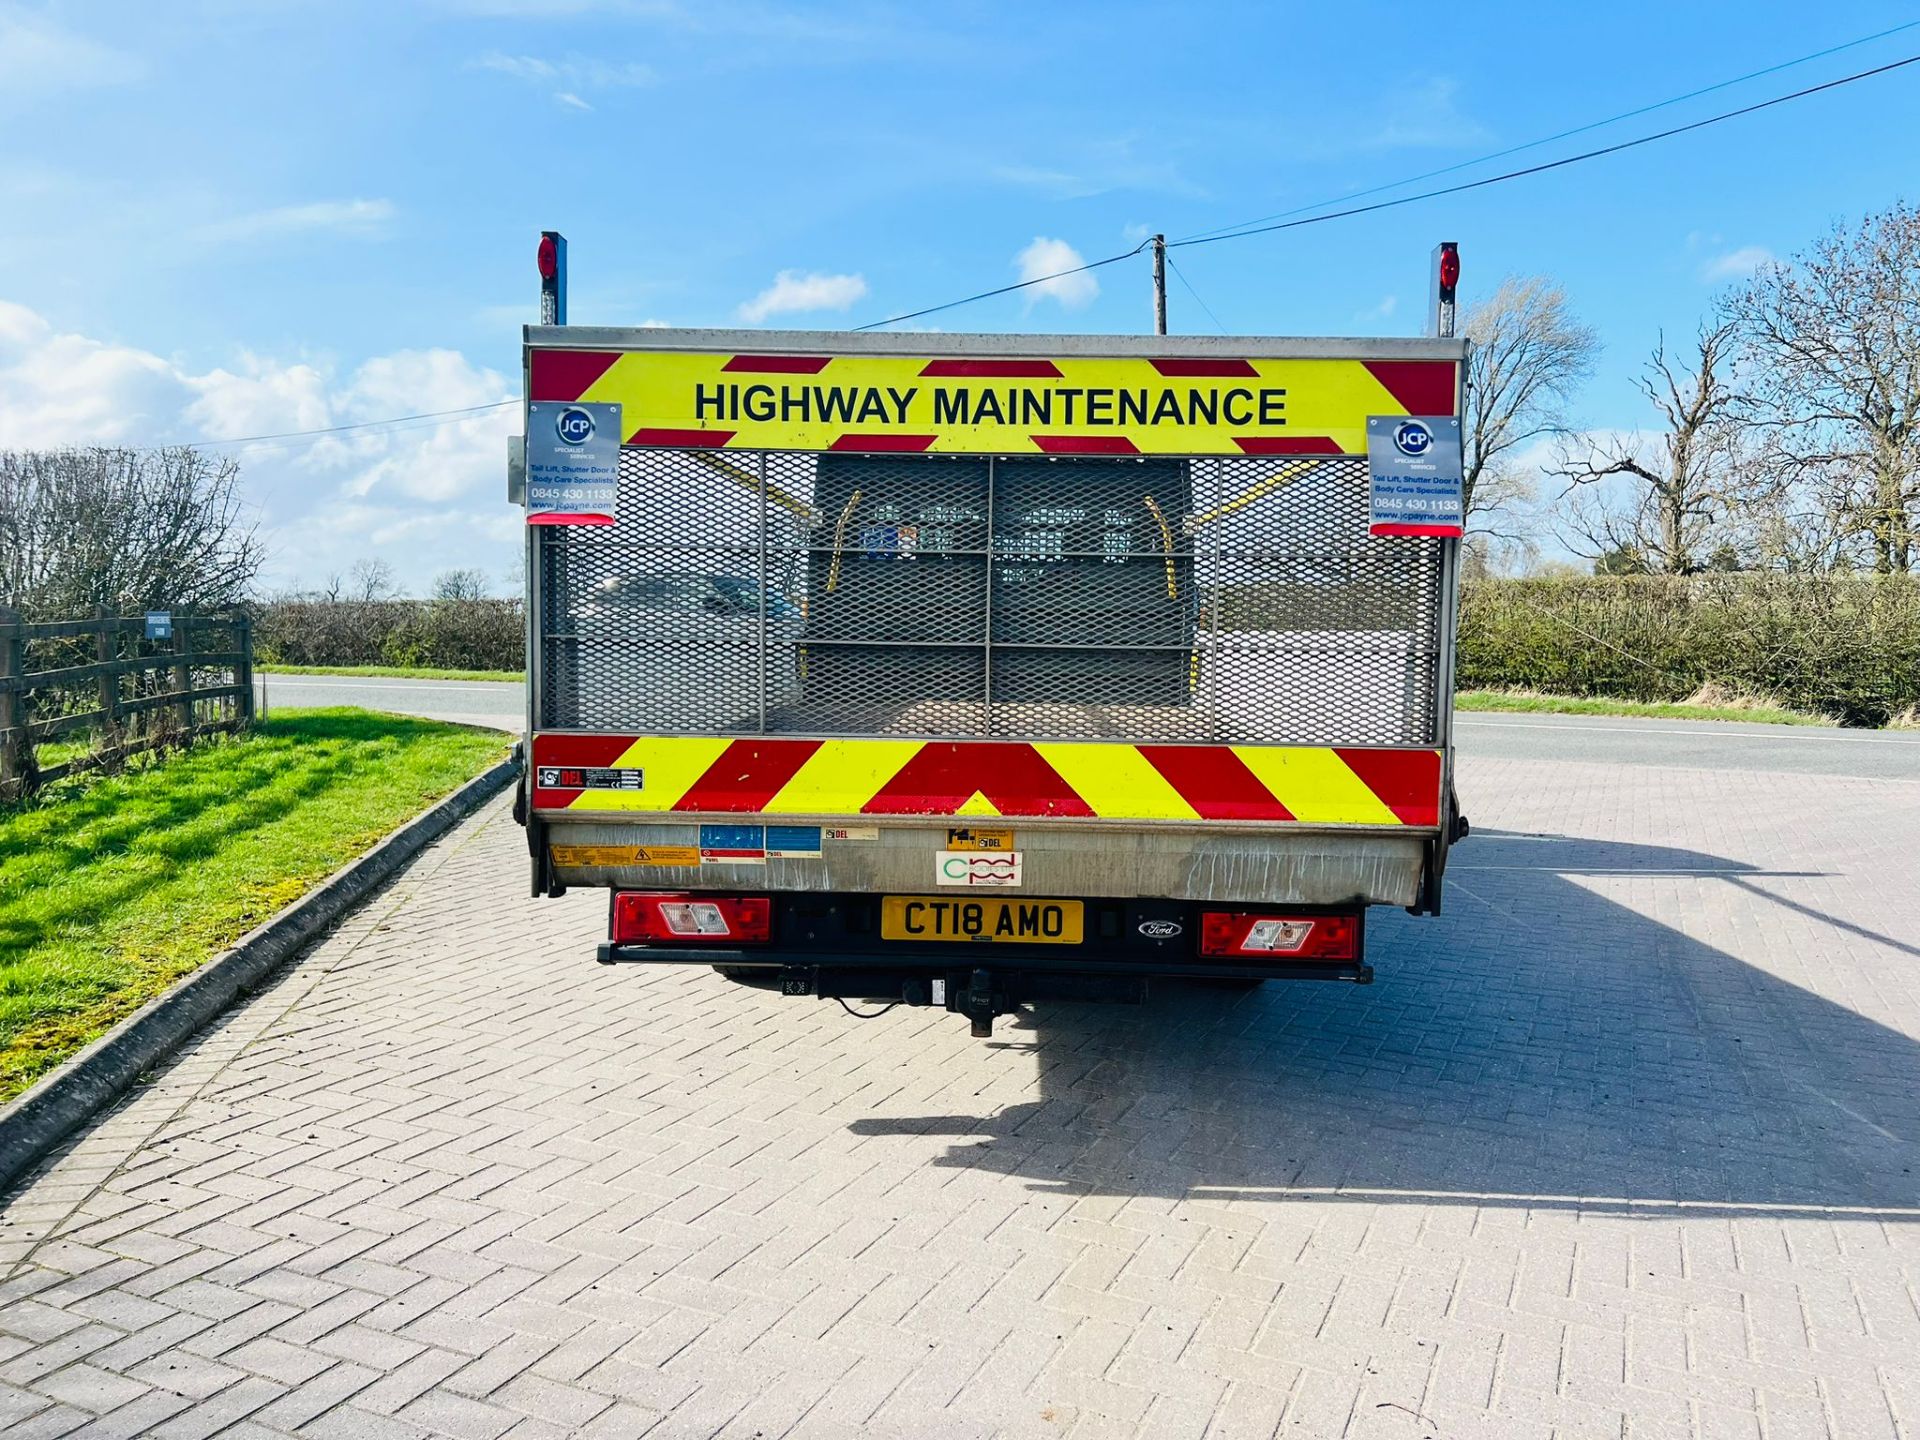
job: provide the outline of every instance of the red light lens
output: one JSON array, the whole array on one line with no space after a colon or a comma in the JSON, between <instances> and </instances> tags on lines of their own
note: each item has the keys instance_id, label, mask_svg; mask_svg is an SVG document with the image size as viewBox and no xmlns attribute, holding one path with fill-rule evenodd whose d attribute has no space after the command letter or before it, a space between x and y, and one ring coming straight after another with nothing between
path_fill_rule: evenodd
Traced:
<instances>
[{"instance_id":1,"label":"red light lens","mask_svg":"<svg viewBox=\"0 0 1920 1440\"><path fill-rule=\"evenodd\" d=\"M1439 279L1442 286L1449 289L1456 288L1460 272L1460 261L1457 249L1444 249L1440 258Z\"/></svg>"},{"instance_id":2,"label":"red light lens","mask_svg":"<svg viewBox=\"0 0 1920 1440\"><path fill-rule=\"evenodd\" d=\"M766 943L771 937L771 901L765 896L727 896L684 893L619 892L615 895L609 935L614 944L709 944L732 945Z\"/></svg>"},{"instance_id":3,"label":"red light lens","mask_svg":"<svg viewBox=\"0 0 1920 1440\"><path fill-rule=\"evenodd\" d=\"M1212 957L1325 960L1354 960L1357 955L1357 925L1354 916L1312 916L1239 912L1202 912L1200 955Z\"/></svg>"},{"instance_id":4,"label":"red light lens","mask_svg":"<svg viewBox=\"0 0 1920 1440\"><path fill-rule=\"evenodd\" d=\"M543 235L537 248L537 263L540 276L544 279L553 279L557 272L557 248L552 236Z\"/></svg>"}]
</instances>

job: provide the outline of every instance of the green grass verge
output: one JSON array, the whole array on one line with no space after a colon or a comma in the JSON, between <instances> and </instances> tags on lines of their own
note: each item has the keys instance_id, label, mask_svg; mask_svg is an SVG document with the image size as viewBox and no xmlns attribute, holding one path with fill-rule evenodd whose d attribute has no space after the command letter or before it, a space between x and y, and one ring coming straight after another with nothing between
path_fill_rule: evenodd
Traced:
<instances>
[{"instance_id":1,"label":"green grass verge","mask_svg":"<svg viewBox=\"0 0 1920 1440\"><path fill-rule=\"evenodd\" d=\"M1725 721L1807 726L1833 725L1834 721L1774 706L1729 706L1649 702L1599 697L1571 697L1485 690L1457 692L1456 709L1460 711L1543 713Z\"/></svg>"},{"instance_id":2,"label":"green grass verge","mask_svg":"<svg viewBox=\"0 0 1920 1440\"><path fill-rule=\"evenodd\" d=\"M327 675L521 683L525 673L518 671L441 669L426 667L371 666L302 666L273 664L255 666L256 674Z\"/></svg>"},{"instance_id":3,"label":"green grass verge","mask_svg":"<svg viewBox=\"0 0 1920 1440\"><path fill-rule=\"evenodd\" d=\"M247 734L152 760L120 774L58 782L23 804L0 808L0 1100L9 1098L141 1004L503 755L506 737L483 730L344 708L279 712Z\"/></svg>"}]
</instances>

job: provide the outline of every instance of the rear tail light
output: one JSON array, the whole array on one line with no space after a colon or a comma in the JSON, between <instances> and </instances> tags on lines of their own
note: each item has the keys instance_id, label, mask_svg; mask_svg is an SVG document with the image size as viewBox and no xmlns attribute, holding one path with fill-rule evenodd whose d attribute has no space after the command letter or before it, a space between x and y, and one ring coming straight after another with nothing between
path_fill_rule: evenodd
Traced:
<instances>
[{"instance_id":1,"label":"rear tail light","mask_svg":"<svg viewBox=\"0 0 1920 1440\"><path fill-rule=\"evenodd\" d=\"M680 893L619 892L615 895L610 930L613 944L764 943L771 938L771 903L769 897L696 895Z\"/></svg>"},{"instance_id":2,"label":"rear tail light","mask_svg":"<svg viewBox=\"0 0 1920 1440\"><path fill-rule=\"evenodd\" d=\"M1278 957L1320 960L1353 960L1357 958L1357 923L1354 916L1309 916L1207 911L1202 913L1200 955L1214 957Z\"/></svg>"}]
</instances>

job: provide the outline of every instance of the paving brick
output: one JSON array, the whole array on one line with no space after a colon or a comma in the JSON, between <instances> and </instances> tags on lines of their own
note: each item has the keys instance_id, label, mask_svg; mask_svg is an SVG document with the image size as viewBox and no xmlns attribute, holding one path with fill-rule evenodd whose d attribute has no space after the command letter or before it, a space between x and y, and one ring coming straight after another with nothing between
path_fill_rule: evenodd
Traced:
<instances>
[{"instance_id":1,"label":"paving brick","mask_svg":"<svg viewBox=\"0 0 1920 1440\"><path fill-rule=\"evenodd\" d=\"M61 1403L96 1414L103 1414L145 1395L150 1385L83 1362L63 1368L35 1382L35 1389L41 1394Z\"/></svg>"},{"instance_id":2,"label":"paving brick","mask_svg":"<svg viewBox=\"0 0 1920 1440\"><path fill-rule=\"evenodd\" d=\"M1477 828L1451 864L1446 917L1371 917L1372 987L1270 985L1245 993L1160 988L1150 1008L1042 1006L981 1046L948 1016L901 1010L871 1024L687 971L593 966L604 901L521 899L522 838L497 806L464 825L12 1198L0 1290L0 1426L29 1434L494 1436L1118 1436L1463 1437L1892 1436L1920 1410L1920 1219L1912 1144L1920 1132L1920 884L1920 781L1465 758L1460 776Z\"/></svg>"}]
</instances>

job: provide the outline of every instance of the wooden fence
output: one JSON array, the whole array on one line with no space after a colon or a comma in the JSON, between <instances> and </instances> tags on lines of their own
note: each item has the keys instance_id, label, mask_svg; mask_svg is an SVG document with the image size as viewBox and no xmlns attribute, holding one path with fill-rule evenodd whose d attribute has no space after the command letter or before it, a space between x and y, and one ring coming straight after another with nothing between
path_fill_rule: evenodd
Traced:
<instances>
[{"instance_id":1,"label":"wooden fence","mask_svg":"<svg viewBox=\"0 0 1920 1440\"><path fill-rule=\"evenodd\" d=\"M88 619L25 623L15 612L0 607L0 801L18 800L46 783L85 770L114 765L141 751L188 744L201 737L246 726L254 716L251 621L243 609L207 614L173 612L171 640L148 641L145 617L101 615ZM38 750L51 742L55 750L41 766Z\"/></svg>"}]
</instances>

